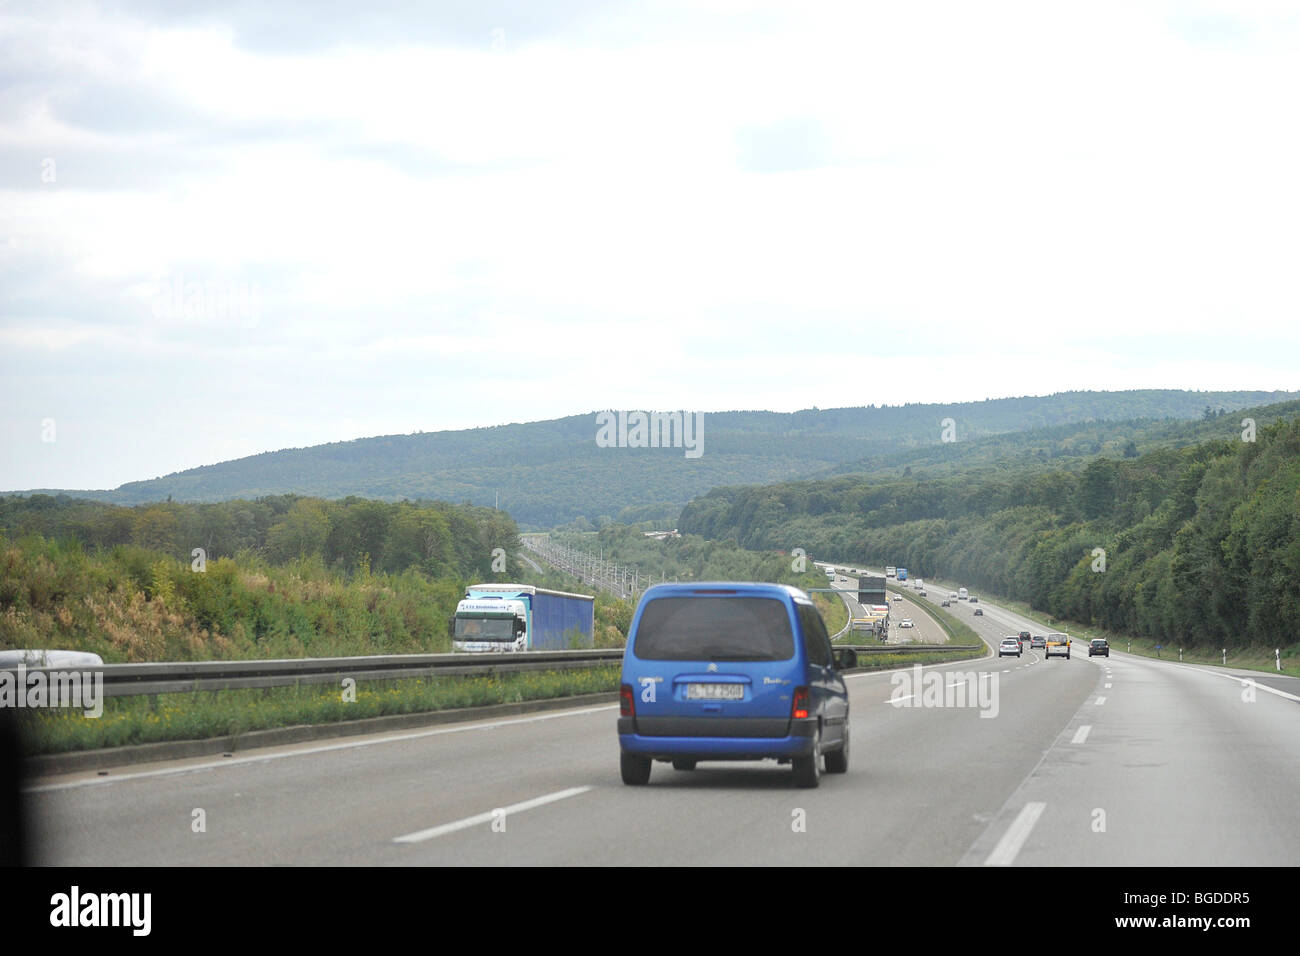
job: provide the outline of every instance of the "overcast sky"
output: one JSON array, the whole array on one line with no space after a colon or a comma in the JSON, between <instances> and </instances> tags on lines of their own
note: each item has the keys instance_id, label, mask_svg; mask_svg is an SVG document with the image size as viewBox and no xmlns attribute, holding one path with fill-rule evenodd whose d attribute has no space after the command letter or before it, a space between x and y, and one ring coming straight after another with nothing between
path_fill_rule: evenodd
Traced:
<instances>
[{"instance_id":1,"label":"overcast sky","mask_svg":"<svg viewBox=\"0 0 1300 956\"><path fill-rule=\"evenodd\" d=\"M157 2L3 4L0 22L0 489L106 487L263 451L367 436L535 420L603 409L780 410L1146 387L1295 389L1300 378L1300 19L1292 2L881 3L807 4L556 2Z\"/></svg>"}]
</instances>

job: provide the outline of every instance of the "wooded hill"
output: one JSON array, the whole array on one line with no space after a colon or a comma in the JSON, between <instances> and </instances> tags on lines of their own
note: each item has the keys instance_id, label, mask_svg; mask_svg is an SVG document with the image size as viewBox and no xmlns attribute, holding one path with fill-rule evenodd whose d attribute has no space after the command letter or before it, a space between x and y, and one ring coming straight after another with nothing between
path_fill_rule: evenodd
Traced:
<instances>
[{"instance_id":1,"label":"wooded hill","mask_svg":"<svg viewBox=\"0 0 1300 956\"><path fill-rule=\"evenodd\" d=\"M702 455L690 459L681 448L600 447L595 413L548 421L466 430L380 437L271 452L126 484L113 491L67 491L67 495L128 505L167 500L205 502L295 494L325 498L434 499L490 506L496 501L524 528L549 528L582 519L592 524L656 520L671 526L684 503L716 486L810 478L838 469L970 468L980 457L993 466L1009 456L1030 456L1046 461L1063 456L1105 453L1118 432L1097 422L1125 423L1140 447L1147 427L1191 426L1224 409L1223 429L1240 410L1300 398L1297 392L1140 390L1120 392L1065 392L1054 395L950 404L917 404L794 412L736 411L704 414ZM943 442L943 419L953 419L957 442ZM975 448L996 435L1002 441Z\"/></svg>"}]
</instances>

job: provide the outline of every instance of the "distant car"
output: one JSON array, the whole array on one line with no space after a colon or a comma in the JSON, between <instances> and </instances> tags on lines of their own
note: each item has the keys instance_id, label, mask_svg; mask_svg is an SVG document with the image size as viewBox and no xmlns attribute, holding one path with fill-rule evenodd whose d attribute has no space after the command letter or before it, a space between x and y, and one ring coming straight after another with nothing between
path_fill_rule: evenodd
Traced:
<instances>
[{"instance_id":1,"label":"distant car","mask_svg":"<svg viewBox=\"0 0 1300 956\"><path fill-rule=\"evenodd\" d=\"M1090 642L1089 651L1089 657L1099 655L1109 657L1109 647L1108 642L1104 639L1094 639Z\"/></svg>"},{"instance_id":2,"label":"distant car","mask_svg":"<svg viewBox=\"0 0 1300 956\"><path fill-rule=\"evenodd\" d=\"M902 600L902 597L899 595L894 595L893 597L893 601L898 602Z\"/></svg>"},{"instance_id":3,"label":"distant car","mask_svg":"<svg viewBox=\"0 0 1300 956\"><path fill-rule=\"evenodd\" d=\"M1013 654L1019 658L1022 653L1021 645L1018 639L1014 637L1008 637L1003 639L999 647L999 657Z\"/></svg>"},{"instance_id":4,"label":"distant car","mask_svg":"<svg viewBox=\"0 0 1300 956\"><path fill-rule=\"evenodd\" d=\"M1046 640L1044 636L1040 635L1032 635L1030 642L1031 649L1041 648L1045 648Z\"/></svg>"},{"instance_id":5,"label":"distant car","mask_svg":"<svg viewBox=\"0 0 1300 956\"><path fill-rule=\"evenodd\" d=\"M1020 631L1018 635L1019 639L1023 642L1031 640L1031 635L1029 631Z\"/></svg>"},{"instance_id":6,"label":"distant car","mask_svg":"<svg viewBox=\"0 0 1300 956\"><path fill-rule=\"evenodd\" d=\"M901 628L912 628L915 626L912 619L903 619L898 626Z\"/></svg>"},{"instance_id":7,"label":"distant car","mask_svg":"<svg viewBox=\"0 0 1300 956\"><path fill-rule=\"evenodd\" d=\"M955 592L950 592L948 596L949 596L950 599L956 599L958 598L958 594L954 591Z\"/></svg>"},{"instance_id":8,"label":"distant car","mask_svg":"<svg viewBox=\"0 0 1300 956\"><path fill-rule=\"evenodd\" d=\"M977 608L974 612L974 616L983 616L983 612L982 608Z\"/></svg>"},{"instance_id":9,"label":"distant car","mask_svg":"<svg viewBox=\"0 0 1300 956\"><path fill-rule=\"evenodd\" d=\"M926 597L928 593L924 590L920 590L917 595L921 597Z\"/></svg>"},{"instance_id":10,"label":"distant car","mask_svg":"<svg viewBox=\"0 0 1300 956\"><path fill-rule=\"evenodd\" d=\"M623 660L618 721L621 778L626 785L647 785L653 761L670 762L676 771L694 771L699 761L773 759L791 765L796 786L818 787L824 762L827 773L847 773L850 747L848 691L840 672L848 660L842 650L832 649L822 616L803 591L783 585L752 583L656 584L644 592L632 622Z\"/></svg>"},{"instance_id":11,"label":"distant car","mask_svg":"<svg viewBox=\"0 0 1300 956\"><path fill-rule=\"evenodd\" d=\"M978 603L978 598L974 596L969 597L969 602L972 604Z\"/></svg>"},{"instance_id":12,"label":"distant car","mask_svg":"<svg viewBox=\"0 0 1300 956\"><path fill-rule=\"evenodd\" d=\"M944 600L941 602L941 606L946 607L952 606L951 605L951 601L949 600Z\"/></svg>"}]
</instances>

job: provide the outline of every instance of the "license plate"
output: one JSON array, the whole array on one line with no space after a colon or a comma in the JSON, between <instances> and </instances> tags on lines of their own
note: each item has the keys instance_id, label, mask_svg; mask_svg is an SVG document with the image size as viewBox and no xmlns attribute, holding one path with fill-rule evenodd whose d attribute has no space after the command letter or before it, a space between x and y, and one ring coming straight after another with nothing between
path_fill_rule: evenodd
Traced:
<instances>
[{"instance_id":1,"label":"license plate","mask_svg":"<svg viewBox=\"0 0 1300 956\"><path fill-rule=\"evenodd\" d=\"M743 684L733 683L718 684L710 683L689 683L686 688L686 698L692 700L743 700L744 690Z\"/></svg>"}]
</instances>

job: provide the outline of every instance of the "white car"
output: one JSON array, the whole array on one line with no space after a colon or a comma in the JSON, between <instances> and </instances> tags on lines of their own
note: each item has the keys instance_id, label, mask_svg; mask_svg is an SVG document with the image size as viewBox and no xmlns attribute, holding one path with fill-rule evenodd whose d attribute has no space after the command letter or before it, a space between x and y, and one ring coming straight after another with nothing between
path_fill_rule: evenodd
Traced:
<instances>
[{"instance_id":1,"label":"white car","mask_svg":"<svg viewBox=\"0 0 1300 956\"><path fill-rule=\"evenodd\" d=\"M902 597L899 595L894 595L893 597L893 601L898 602L902 600Z\"/></svg>"},{"instance_id":2,"label":"white car","mask_svg":"<svg viewBox=\"0 0 1300 956\"><path fill-rule=\"evenodd\" d=\"M1022 653L1020 641L1014 637L1008 637L1003 639L999 647L999 657L1011 654L1020 657Z\"/></svg>"},{"instance_id":3,"label":"white car","mask_svg":"<svg viewBox=\"0 0 1300 956\"><path fill-rule=\"evenodd\" d=\"M901 628L913 628L915 623L910 619L903 619L898 626Z\"/></svg>"}]
</instances>

